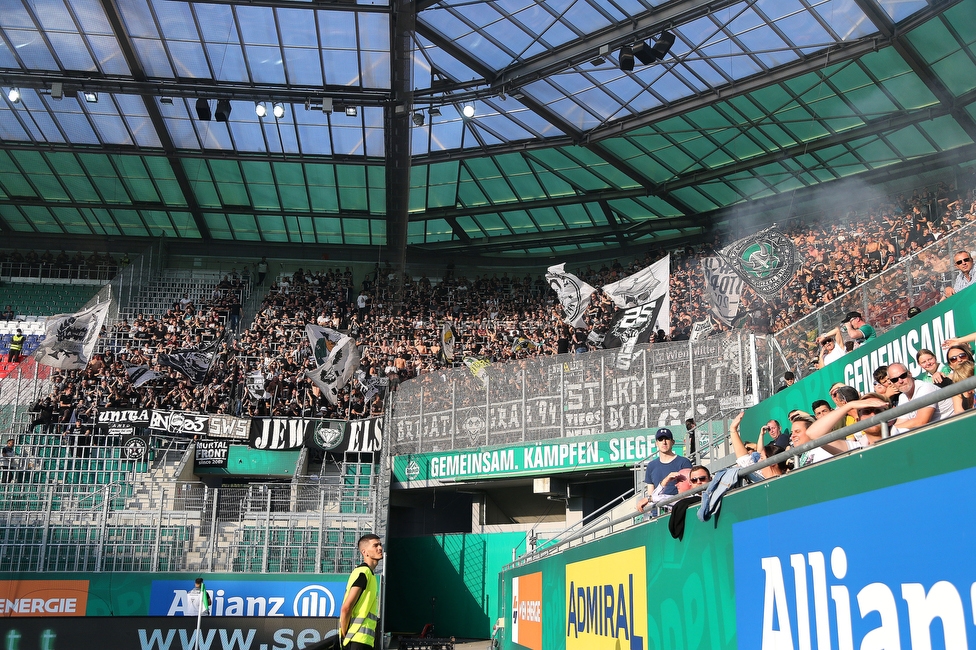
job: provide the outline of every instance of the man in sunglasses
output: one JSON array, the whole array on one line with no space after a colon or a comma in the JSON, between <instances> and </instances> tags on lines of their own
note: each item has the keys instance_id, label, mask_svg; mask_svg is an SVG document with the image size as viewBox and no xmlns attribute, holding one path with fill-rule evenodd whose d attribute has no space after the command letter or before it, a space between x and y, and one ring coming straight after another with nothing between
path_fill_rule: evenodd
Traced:
<instances>
[{"instance_id":1,"label":"man in sunglasses","mask_svg":"<svg viewBox=\"0 0 976 650\"><path fill-rule=\"evenodd\" d=\"M937 386L925 382L917 381L913 378L905 365L900 363L893 363L888 366L888 377L891 382L901 393L898 400L898 405L905 404L931 394L939 390ZM928 406L921 407L897 419L892 429L892 435L903 433L940 420L940 411L944 411L942 401Z\"/></svg>"},{"instance_id":2,"label":"man in sunglasses","mask_svg":"<svg viewBox=\"0 0 976 650\"><path fill-rule=\"evenodd\" d=\"M815 440L833 431L849 416L856 421L869 418L889 408L889 401L877 393L867 393L862 398L848 402L818 419L806 428L805 433L807 439ZM855 434L855 440L844 439L828 443L819 448L823 452L833 455L843 453L852 449L863 448L879 442L882 438L881 424L880 423Z\"/></svg>"},{"instance_id":3,"label":"man in sunglasses","mask_svg":"<svg viewBox=\"0 0 976 650\"><path fill-rule=\"evenodd\" d=\"M973 282L973 259L971 254L967 251L957 251L954 256L954 263L957 268L958 272L952 287L946 287L945 292L946 298L970 286Z\"/></svg>"},{"instance_id":4,"label":"man in sunglasses","mask_svg":"<svg viewBox=\"0 0 976 650\"><path fill-rule=\"evenodd\" d=\"M818 368L822 368L843 356L846 352L842 335L839 326L820 337L819 341L821 348Z\"/></svg>"}]
</instances>

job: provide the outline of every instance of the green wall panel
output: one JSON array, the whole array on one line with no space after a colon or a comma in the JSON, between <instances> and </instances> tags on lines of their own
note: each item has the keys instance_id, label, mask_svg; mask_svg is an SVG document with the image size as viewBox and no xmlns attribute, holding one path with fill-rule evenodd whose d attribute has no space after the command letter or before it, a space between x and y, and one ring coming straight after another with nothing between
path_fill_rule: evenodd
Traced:
<instances>
[{"instance_id":1,"label":"green wall panel","mask_svg":"<svg viewBox=\"0 0 976 650\"><path fill-rule=\"evenodd\" d=\"M389 556L386 567L387 586L385 622L387 632L419 633L426 623L434 623L436 637L453 636L467 638L489 638L498 608L498 575L503 565L512 561L512 549L524 545L525 533L496 533L492 534L446 534L424 537L391 539L387 544Z\"/></svg>"}]
</instances>

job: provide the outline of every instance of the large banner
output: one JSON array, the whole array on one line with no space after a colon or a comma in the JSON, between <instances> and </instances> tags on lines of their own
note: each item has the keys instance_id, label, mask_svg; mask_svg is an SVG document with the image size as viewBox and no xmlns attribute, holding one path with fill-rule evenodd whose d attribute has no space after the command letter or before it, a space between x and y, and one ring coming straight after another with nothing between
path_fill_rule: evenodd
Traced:
<instances>
[{"instance_id":1,"label":"large banner","mask_svg":"<svg viewBox=\"0 0 976 650\"><path fill-rule=\"evenodd\" d=\"M255 449L278 451L292 450L306 446L312 449L337 453L345 452L356 453L365 453L378 452L382 449L382 418L374 418L363 420L344 421L296 418L270 417L250 420L249 446Z\"/></svg>"},{"instance_id":2,"label":"large banner","mask_svg":"<svg viewBox=\"0 0 976 650\"><path fill-rule=\"evenodd\" d=\"M705 281L705 294L708 300L711 314L718 320L727 326L731 326L738 314L743 283L742 279L736 271L719 256L701 259L701 264Z\"/></svg>"},{"instance_id":3,"label":"large banner","mask_svg":"<svg viewBox=\"0 0 976 650\"><path fill-rule=\"evenodd\" d=\"M204 467L211 468L215 467L220 468L226 468L228 460L230 442L225 440L199 440L195 443L194 454L194 467L199 468Z\"/></svg>"},{"instance_id":4,"label":"large banner","mask_svg":"<svg viewBox=\"0 0 976 650\"><path fill-rule=\"evenodd\" d=\"M946 361L941 345L943 341L976 331L976 290L968 289L949 298L871 341L856 348L822 369L816 371L787 388L771 396L746 411L741 430L745 438L755 440L761 425L772 418L786 424L789 411L795 408L807 410L812 402L819 399L829 400L830 387L837 382L851 386L863 393L873 391L873 372L877 367L895 362L904 363L914 377L922 371L915 358L920 349L932 350L941 364Z\"/></svg>"},{"instance_id":5,"label":"large banner","mask_svg":"<svg viewBox=\"0 0 976 650\"><path fill-rule=\"evenodd\" d=\"M719 251L719 256L758 294L767 300L773 300L798 271L802 263L798 250L792 240L774 226L736 241Z\"/></svg>"},{"instance_id":6,"label":"large banner","mask_svg":"<svg viewBox=\"0 0 976 650\"><path fill-rule=\"evenodd\" d=\"M552 288L556 293L559 301L564 309L564 320L574 327L585 327L584 312L590 303L591 295L596 289L573 274L565 271L565 262L548 268L546 278Z\"/></svg>"},{"instance_id":7,"label":"large banner","mask_svg":"<svg viewBox=\"0 0 976 650\"><path fill-rule=\"evenodd\" d=\"M463 480L507 478L530 475L540 476L572 471L629 466L648 458L655 452L654 429L626 434L589 436L567 440L559 440L420 454L409 454L393 457L393 478L402 487L426 487L433 484ZM679 453L683 448L678 444Z\"/></svg>"},{"instance_id":8,"label":"large banner","mask_svg":"<svg viewBox=\"0 0 976 650\"><path fill-rule=\"evenodd\" d=\"M393 454L457 449L682 425L689 416L702 421L743 406L748 372L748 344L732 333L692 342L671 343L637 350L627 371L616 368L615 350L592 352L577 358L570 355L525 361L524 375L512 364L506 364L489 374L488 388L458 368L446 384L440 375L424 375L400 386L392 422Z\"/></svg>"},{"instance_id":9,"label":"large banner","mask_svg":"<svg viewBox=\"0 0 976 650\"><path fill-rule=\"evenodd\" d=\"M72 314L61 314L49 317L46 322L45 337L33 354L38 363L61 369L82 369L86 367L93 353L102 326L110 308L110 301L104 301L94 306Z\"/></svg>"},{"instance_id":10,"label":"large banner","mask_svg":"<svg viewBox=\"0 0 976 650\"><path fill-rule=\"evenodd\" d=\"M101 435L133 435L137 428L145 428L149 426L151 410L147 409L107 409L99 411L96 420L96 427Z\"/></svg>"}]
</instances>

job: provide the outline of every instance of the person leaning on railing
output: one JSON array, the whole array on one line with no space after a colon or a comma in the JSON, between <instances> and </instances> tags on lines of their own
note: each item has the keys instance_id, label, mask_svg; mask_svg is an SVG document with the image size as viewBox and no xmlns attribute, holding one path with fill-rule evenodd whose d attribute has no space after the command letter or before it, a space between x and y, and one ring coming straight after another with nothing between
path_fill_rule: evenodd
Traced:
<instances>
[{"instance_id":1,"label":"person leaning on railing","mask_svg":"<svg viewBox=\"0 0 976 650\"><path fill-rule=\"evenodd\" d=\"M751 451L742 440L740 433L740 425L744 415L744 411L740 411L731 422L729 439L733 447L736 458L736 464L741 468L745 469L765 459L785 451L785 447L779 445L773 442L764 445L763 441L766 431L765 426L760 432L755 446L762 451ZM745 476L752 482L756 482L785 474L787 470L787 465L785 461L766 467L758 471L754 471Z\"/></svg>"},{"instance_id":2,"label":"person leaning on railing","mask_svg":"<svg viewBox=\"0 0 976 650\"><path fill-rule=\"evenodd\" d=\"M847 417L853 418L855 422L872 416L887 410L890 406L890 402L883 396L877 393L867 393L861 399L850 401L827 413L808 426L806 430L806 437L815 440L835 430L846 421ZM853 449L866 447L879 442L882 438L882 425L878 424L855 434L855 440L844 439L825 444L820 448L833 456Z\"/></svg>"}]
</instances>

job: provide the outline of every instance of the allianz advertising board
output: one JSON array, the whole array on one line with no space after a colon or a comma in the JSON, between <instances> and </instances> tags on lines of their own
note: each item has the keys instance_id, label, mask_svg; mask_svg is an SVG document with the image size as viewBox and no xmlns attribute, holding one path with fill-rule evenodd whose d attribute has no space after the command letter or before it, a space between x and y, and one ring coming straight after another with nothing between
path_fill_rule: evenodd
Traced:
<instances>
[{"instance_id":1,"label":"allianz advertising board","mask_svg":"<svg viewBox=\"0 0 976 650\"><path fill-rule=\"evenodd\" d=\"M338 617L346 585L342 582L260 581L207 579L206 587L211 599L211 615L218 616L272 617ZM188 594L193 585L185 580L154 580L151 587L149 609L149 616L186 616Z\"/></svg>"},{"instance_id":2,"label":"allianz advertising board","mask_svg":"<svg viewBox=\"0 0 976 650\"><path fill-rule=\"evenodd\" d=\"M803 650L962 649L976 647L976 568L973 556L976 527L976 506L971 498L976 480L976 468L969 468L733 524L738 647L762 650Z\"/></svg>"}]
</instances>

